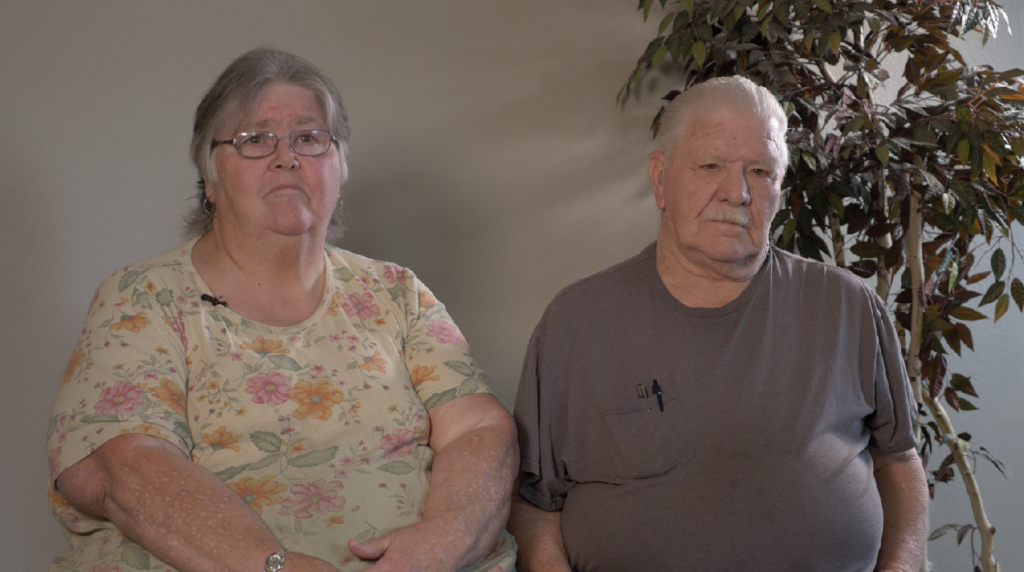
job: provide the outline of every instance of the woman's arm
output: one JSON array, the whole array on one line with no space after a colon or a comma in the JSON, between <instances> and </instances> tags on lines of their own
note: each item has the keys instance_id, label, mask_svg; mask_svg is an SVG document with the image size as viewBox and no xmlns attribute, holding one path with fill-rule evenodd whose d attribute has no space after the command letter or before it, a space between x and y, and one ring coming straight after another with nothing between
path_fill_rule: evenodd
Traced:
<instances>
[{"instance_id":1,"label":"woman's arm","mask_svg":"<svg viewBox=\"0 0 1024 572\"><path fill-rule=\"evenodd\" d=\"M493 547L505 525L509 512L512 483L518 468L518 449L515 425L510 415L492 395L477 393L460 397L429 409L431 427L430 446L438 454L434 460L423 520L419 523L395 530L376 539L349 542L350 549L360 558L379 561L368 570L376 572L417 570L430 571L453 571L478 561Z\"/></svg>"},{"instance_id":2,"label":"woman's arm","mask_svg":"<svg viewBox=\"0 0 1024 572\"><path fill-rule=\"evenodd\" d=\"M229 571L250 572L263 570L268 556L281 549L280 543L255 513L210 471L191 462L183 451L164 439L141 434L124 434L107 441L88 456L62 472L56 482L57 489L69 504L82 511L109 519L125 535L171 566L183 572ZM336 568L321 560L298 553L288 553L282 572L336 572Z\"/></svg>"}]
</instances>

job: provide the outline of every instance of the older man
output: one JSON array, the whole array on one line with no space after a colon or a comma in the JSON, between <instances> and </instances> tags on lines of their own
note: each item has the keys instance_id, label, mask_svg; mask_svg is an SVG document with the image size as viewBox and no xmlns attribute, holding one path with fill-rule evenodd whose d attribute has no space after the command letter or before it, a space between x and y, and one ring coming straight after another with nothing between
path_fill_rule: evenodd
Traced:
<instances>
[{"instance_id":1,"label":"older man","mask_svg":"<svg viewBox=\"0 0 1024 572\"><path fill-rule=\"evenodd\" d=\"M790 255L769 245L770 224L780 205L780 186L788 161L785 113L768 91L741 77L714 79L684 92L666 109L658 150L650 154L648 171L661 221L657 240L638 255L567 287L551 302L531 340L515 406L522 454L522 485L510 526L520 543L520 570L917 570L926 532L928 490L913 436L914 407L899 348L885 305L862 282L843 270Z\"/></svg>"}]
</instances>

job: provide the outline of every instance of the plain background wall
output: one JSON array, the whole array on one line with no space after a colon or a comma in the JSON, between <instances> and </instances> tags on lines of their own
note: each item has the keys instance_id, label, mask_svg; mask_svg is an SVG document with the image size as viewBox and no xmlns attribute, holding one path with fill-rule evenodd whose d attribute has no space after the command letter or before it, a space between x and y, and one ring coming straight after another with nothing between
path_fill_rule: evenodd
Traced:
<instances>
[{"instance_id":1,"label":"plain background wall","mask_svg":"<svg viewBox=\"0 0 1024 572\"><path fill-rule=\"evenodd\" d=\"M0 548L5 570L38 571L65 545L45 500L45 431L52 397L96 285L115 268L178 245L182 216L193 194L195 175L187 159L192 113L202 93L233 57L257 45L273 45L305 56L335 79L347 103L353 131L350 179L343 194L351 220L342 247L412 267L446 304L484 365L503 404L512 406L525 344L546 303L564 285L637 252L655 236L657 217L646 179L647 128L666 85L651 85L651 94L619 111L613 98L660 20L643 26L634 0L394 1L218 1L73 3L48 1L5 3L0 21L0 362ZM975 326L975 340L984 357L967 356L959 365L982 391L982 411L954 418L960 429L969 430L1019 476L1024 474L1021 420L1024 320L1015 310L998 324ZM1005 570L1024 568L1024 490L1019 479L1004 480L984 465L980 470L985 499L998 532L998 554ZM1024 66L1024 6L1005 0L1017 37L1004 34L982 51L964 43L973 60L1004 69ZM958 484L940 487L932 524L971 521L966 498ZM967 570L969 554L949 537L930 543L935 570Z\"/></svg>"}]
</instances>

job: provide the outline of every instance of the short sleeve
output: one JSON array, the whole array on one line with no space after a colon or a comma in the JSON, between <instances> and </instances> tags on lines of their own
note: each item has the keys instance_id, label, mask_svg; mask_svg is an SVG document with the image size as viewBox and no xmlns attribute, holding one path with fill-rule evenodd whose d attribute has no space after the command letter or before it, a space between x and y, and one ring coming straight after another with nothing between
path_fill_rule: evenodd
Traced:
<instances>
[{"instance_id":1,"label":"short sleeve","mask_svg":"<svg viewBox=\"0 0 1024 572\"><path fill-rule=\"evenodd\" d=\"M490 393L485 374L475 361L467 342L442 303L437 300L426 286L408 270L388 265L385 269L385 276L402 272L406 290L405 303L407 323L403 344L410 380L418 396L428 410L458 397L476 393Z\"/></svg>"},{"instance_id":2,"label":"short sleeve","mask_svg":"<svg viewBox=\"0 0 1024 572\"><path fill-rule=\"evenodd\" d=\"M906 372L905 365L896 333L888 312L881 300L874 293L869 292L871 310L877 345L873 374L875 410L866 420L866 424L871 433L870 444L884 453L891 454L908 450L916 445L913 423L916 417L916 402Z\"/></svg>"},{"instance_id":3,"label":"short sleeve","mask_svg":"<svg viewBox=\"0 0 1024 572\"><path fill-rule=\"evenodd\" d=\"M528 501L546 510L561 510L567 493L572 487L558 453L565 435L564 421L566 416L563 388L544 365L542 348L545 319L542 319L531 339L525 358L514 410L514 418L517 424L521 459L522 484L520 492Z\"/></svg>"},{"instance_id":4,"label":"short sleeve","mask_svg":"<svg viewBox=\"0 0 1024 572\"><path fill-rule=\"evenodd\" d=\"M156 284L148 278L144 269L125 268L106 279L95 294L77 343L73 350L58 388L48 428L48 447L51 483L67 468L89 455L108 440L125 433L143 433L168 440L188 454L193 449L186 419L187 356L181 316L176 310L175 293Z\"/></svg>"}]
</instances>

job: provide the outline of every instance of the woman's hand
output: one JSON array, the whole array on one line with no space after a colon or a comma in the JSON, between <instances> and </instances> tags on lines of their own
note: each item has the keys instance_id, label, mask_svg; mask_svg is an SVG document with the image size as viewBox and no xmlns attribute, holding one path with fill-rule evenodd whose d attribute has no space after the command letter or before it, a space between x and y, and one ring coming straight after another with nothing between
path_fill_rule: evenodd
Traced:
<instances>
[{"instance_id":1,"label":"woman's hand","mask_svg":"<svg viewBox=\"0 0 1024 572\"><path fill-rule=\"evenodd\" d=\"M517 472L519 455L514 421L502 405L490 394L472 394L457 398L429 410L431 426L430 446L437 454L434 461L423 521L393 531L375 539L349 542L349 548L360 558L378 561L367 572L453 571L478 561L490 551L504 527L509 513L512 483Z\"/></svg>"},{"instance_id":2,"label":"woman's hand","mask_svg":"<svg viewBox=\"0 0 1024 572\"><path fill-rule=\"evenodd\" d=\"M56 487L68 503L81 511L106 518L115 524L120 531L164 562L183 572L228 571L250 572L263 569L268 556L281 549L281 545L256 513L210 471L193 463L184 452L166 440L143 434L124 434L105 442L90 455L63 471L56 481ZM322 560L296 553L286 558L285 572L336 572L336 568Z\"/></svg>"}]
</instances>

